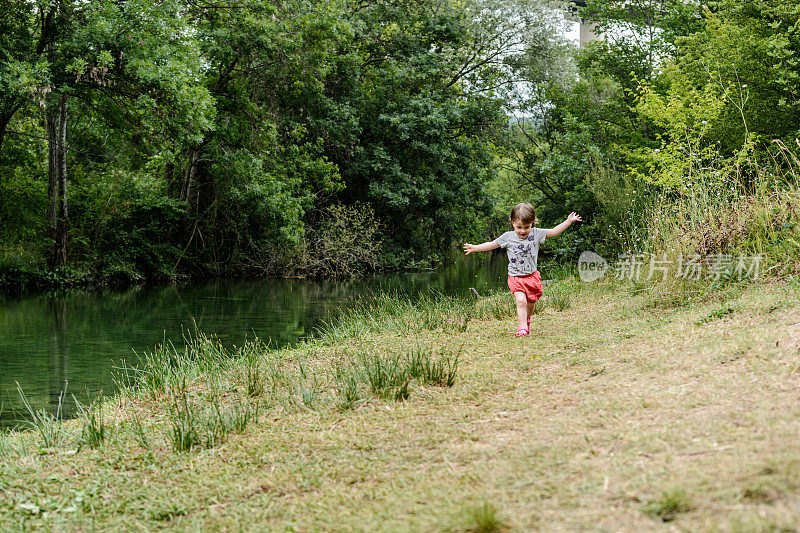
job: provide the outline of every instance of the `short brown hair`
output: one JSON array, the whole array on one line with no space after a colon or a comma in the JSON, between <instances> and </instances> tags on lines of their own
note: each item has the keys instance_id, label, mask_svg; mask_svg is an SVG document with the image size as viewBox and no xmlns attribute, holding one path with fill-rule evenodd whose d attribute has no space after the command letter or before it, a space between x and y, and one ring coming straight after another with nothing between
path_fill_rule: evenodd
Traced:
<instances>
[{"instance_id":1,"label":"short brown hair","mask_svg":"<svg viewBox=\"0 0 800 533\"><path fill-rule=\"evenodd\" d=\"M511 212L510 219L512 223L519 221L528 224L534 224L536 219L535 210L534 205L527 203L520 203L515 205Z\"/></svg>"}]
</instances>

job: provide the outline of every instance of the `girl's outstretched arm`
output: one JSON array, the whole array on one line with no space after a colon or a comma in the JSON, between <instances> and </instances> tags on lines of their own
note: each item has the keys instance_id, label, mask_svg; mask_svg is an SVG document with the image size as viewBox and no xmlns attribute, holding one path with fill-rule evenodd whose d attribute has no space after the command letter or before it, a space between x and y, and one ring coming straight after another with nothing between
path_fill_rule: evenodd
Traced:
<instances>
[{"instance_id":1,"label":"girl's outstretched arm","mask_svg":"<svg viewBox=\"0 0 800 533\"><path fill-rule=\"evenodd\" d=\"M560 234L571 225L574 221L582 222L582 218L577 214L575 212L571 212L567 219L555 227L547 230L546 237L552 237L556 236Z\"/></svg>"},{"instance_id":2,"label":"girl's outstretched arm","mask_svg":"<svg viewBox=\"0 0 800 533\"><path fill-rule=\"evenodd\" d=\"M477 245L473 245L466 242L463 246L466 256L473 252L477 252L488 251L499 247L498 243L494 241L490 241Z\"/></svg>"}]
</instances>

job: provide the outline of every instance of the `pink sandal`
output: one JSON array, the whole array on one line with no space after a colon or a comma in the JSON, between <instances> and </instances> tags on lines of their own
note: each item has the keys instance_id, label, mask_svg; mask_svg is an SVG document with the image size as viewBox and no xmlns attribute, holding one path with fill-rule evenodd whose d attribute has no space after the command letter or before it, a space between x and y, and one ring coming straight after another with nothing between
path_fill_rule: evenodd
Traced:
<instances>
[{"instance_id":1,"label":"pink sandal","mask_svg":"<svg viewBox=\"0 0 800 533\"><path fill-rule=\"evenodd\" d=\"M524 328L519 328L515 334L514 333L514 337L520 337L529 335L529 330Z\"/></svg>"}]
</instances>

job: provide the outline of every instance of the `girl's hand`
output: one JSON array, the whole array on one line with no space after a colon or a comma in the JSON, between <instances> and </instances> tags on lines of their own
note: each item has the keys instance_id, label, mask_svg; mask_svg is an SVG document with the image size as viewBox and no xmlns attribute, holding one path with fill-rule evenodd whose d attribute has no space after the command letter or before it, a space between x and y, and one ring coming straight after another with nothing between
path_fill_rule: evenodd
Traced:
<instances>
[{"instance_id":1,"label":"girl's hand","mask_svg":"<svg viewBox=\"0 0 800 533\"><path fill-rule=\"evenodd\" d=\"M465 255L468 255L473 252L476 251L477 246L467 243L466 242L463 246L465 253Z\"/></svg>"},{"instance_id":2,"label":"girl's hand","mask_svg":"<svg viewBox=\"0 0 800 533\"><path fill-rule=\"evenodd\" d=\"M570 223L575 222L575 221L582 222L582 217L574 212L571 212L567 219Z\"/></svg>"}]
</instances>

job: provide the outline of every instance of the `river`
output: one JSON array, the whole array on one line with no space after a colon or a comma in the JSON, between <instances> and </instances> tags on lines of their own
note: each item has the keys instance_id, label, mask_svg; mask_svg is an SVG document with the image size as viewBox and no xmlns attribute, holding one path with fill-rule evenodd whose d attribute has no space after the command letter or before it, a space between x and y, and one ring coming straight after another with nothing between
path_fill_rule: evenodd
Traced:
<instances>
[{"instance_id":1,"label":"river","mask_svg":"<svg viewBox=\"0 0 800 533\"><path fill-rule=\"evenodd\" d=\"M183 336L196 330L215 335L226 345L239 344L256 336L276 347L283 347L312 336L330 318L346 311L356 301L386 291L412 295L433 291L448 295L466 294L472 286L481 293L505 287L506 261L496 255L483 254L466 257L431 272L398 273L340 281L318 281L298 279L220 279L197 285L174 285L162 287L136 287L122 291L102 290L78 290L21 297L0 296L0 428L14 427L27 417L17 384L33 408L54 412L66 387L62 408L64 417L74 416L76 408L74 397L83 403L102 392L105 397L115 393L114 370L124 361L135 364L138 356L160 343L171 342L177 347L183 346Z\"/></svg>"}]
</instances>

